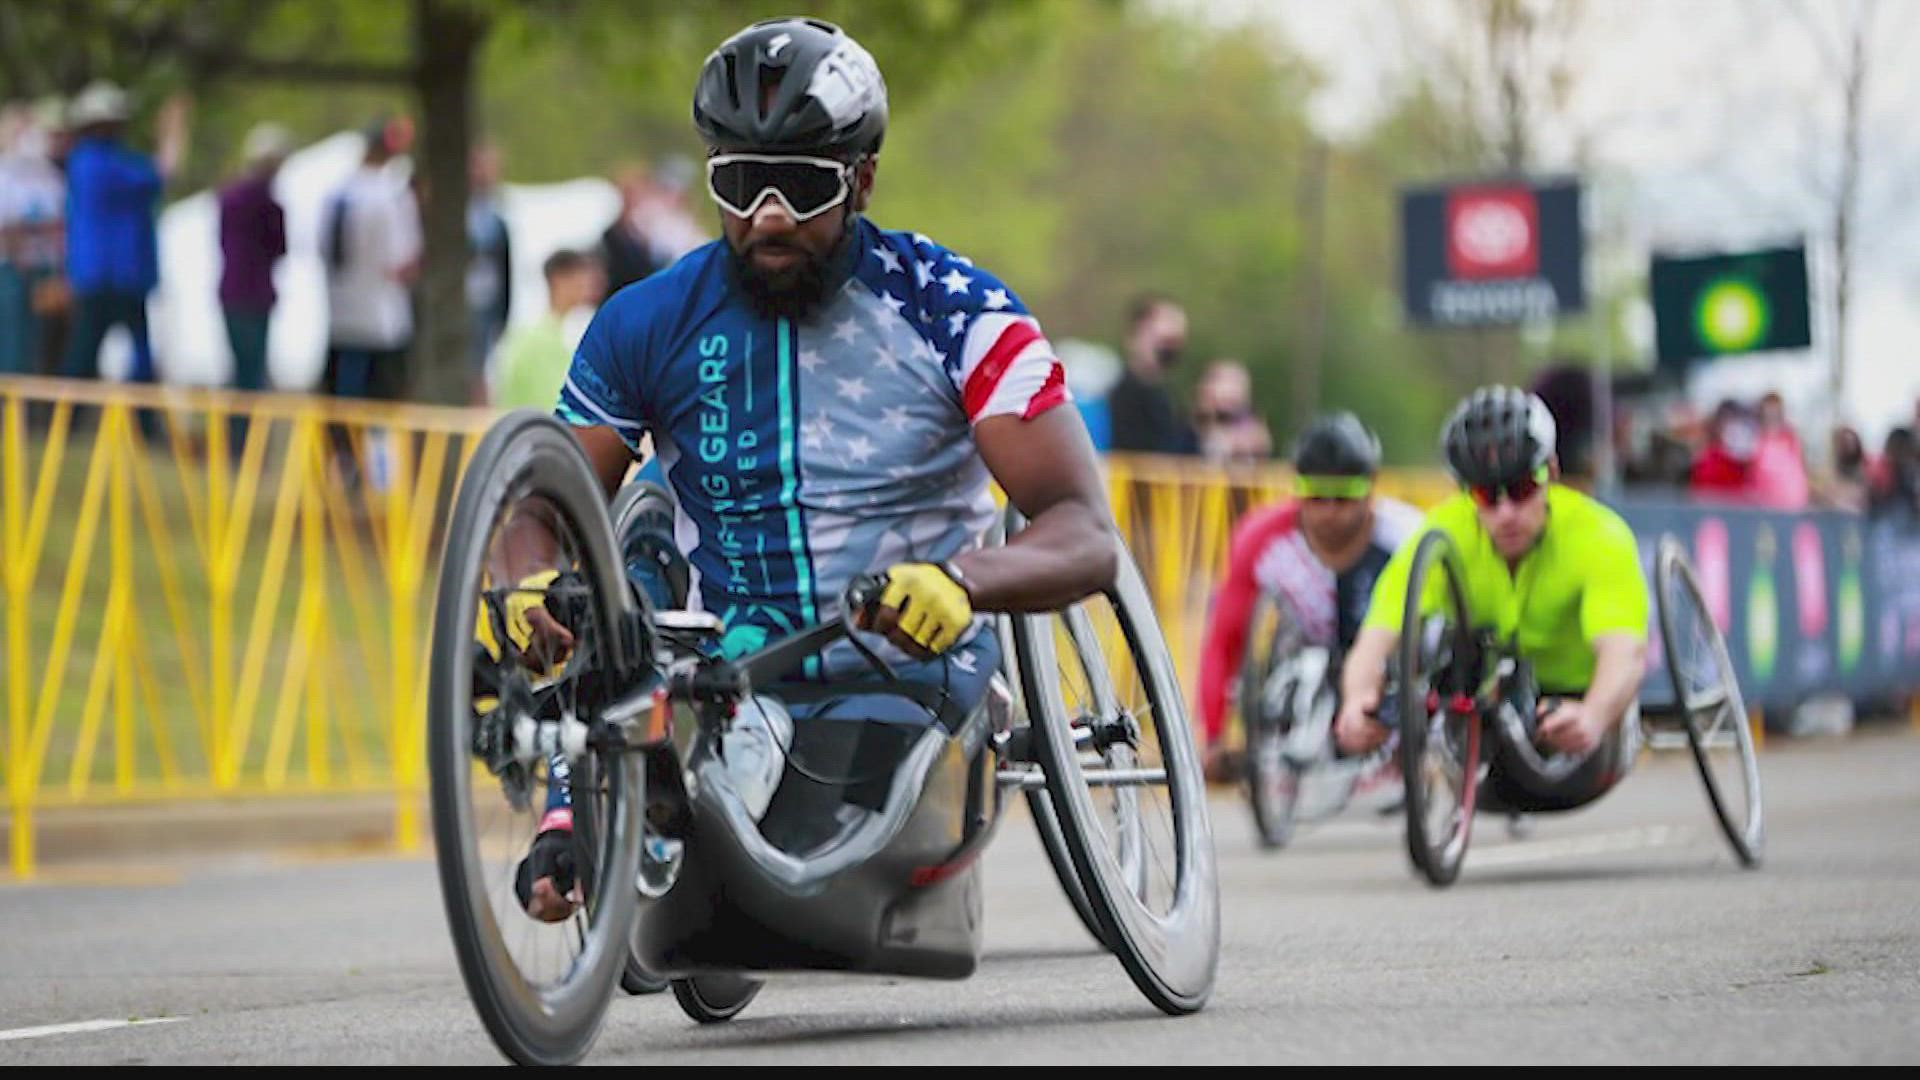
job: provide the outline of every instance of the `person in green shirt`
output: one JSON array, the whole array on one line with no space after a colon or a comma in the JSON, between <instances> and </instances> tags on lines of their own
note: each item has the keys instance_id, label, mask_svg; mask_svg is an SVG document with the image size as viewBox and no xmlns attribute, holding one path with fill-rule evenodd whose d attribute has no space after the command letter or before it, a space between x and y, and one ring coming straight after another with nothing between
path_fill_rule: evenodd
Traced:
<instances>
[{"instance_id":1,"label":"person in green shirt","mask_svg":"<svg viewBox=\"0 0 1920 1080\"><path fill-rule=\"evenodd\" d=\"M1380 706L1388 659L1398 642L1412 557L1421 534L1439 528L1452 538L1463 572L1467 608L1477 628L1488 629L1529 668L1494 721L1506 737L1485 786L1493 800L1511 810L1562 809L1591 801L1618 781L1638 747L1636 699L1644 668L1649 605L1635 537L1617 513L1582 493L1556 484L1555 420L1539 397L1516 388L1496 386L1476 390L1453 412L1442 437L1448 468L1465 490L1431 509L1415 537L1401 547L1377 581L1367 616L1344 665L1336 739L1351 754L1379 746L1388 729L1373 715ZM1543 757L1516 753L1515 737L1541 751L1585 759L1580 768L1550 781L1520 765Z\"/></svg>"},{"instance_id":2,"label":"person in green shirt","mask_svg":"<svg viewBox=\"0 0 1920 1080\"><path fill-rule=\"evenodd\" d=\"M549 411L557 400L572 361L579 333L568 333L566 321L570 312L598 304L605 289L605 275L596 257L581 252L563 249L550 256L543 265L549 300L547 312L536 321L511 328L497 346L494 361L494 404L503 408L529 407Z\"/></svg>"}]
</instances>

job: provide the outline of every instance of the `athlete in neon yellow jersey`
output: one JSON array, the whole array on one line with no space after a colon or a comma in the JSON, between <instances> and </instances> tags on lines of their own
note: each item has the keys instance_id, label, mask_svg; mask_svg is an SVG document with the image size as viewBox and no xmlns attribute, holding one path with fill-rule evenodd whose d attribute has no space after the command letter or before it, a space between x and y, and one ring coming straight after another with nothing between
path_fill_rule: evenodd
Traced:
<instances>
[{"instance_id":1,"label":"athlete in neon yellow jersey","mask_svg":"<svg viewBox=\"0 0 1920 1080\"><path fill-rule=\"evenodd\" d=\"M1419 530L1443 529L1453 539L1464 574L1467 607L1476 625L1490 630L1531 667L1531 678L1516 679L1520 699L1507 702L1514 714L1500 718L1544 751L1587 758L1587 764L1549 785L1524 773L1503 753L1486 784L1487 793L1510 810L1558 809L1585 803L1611 787L1624 773L1638 742L1636 697L1643 670L1649 604L1634 537L1618 514L1577 491L1551 484L1557 473L1554 421L1540 398L1511 387L1488 387L1471 394L1453 413L1442 440L1450 470L1466 490L1431 510ZM1367 617L1344 666L1336 738L1346 752L1363 751L1384 742L1388 729L1371 715L1380 705L1387 660L1398 640L1415 537L1400 548L1377 582Z\"/></svg>"}]
</instances>

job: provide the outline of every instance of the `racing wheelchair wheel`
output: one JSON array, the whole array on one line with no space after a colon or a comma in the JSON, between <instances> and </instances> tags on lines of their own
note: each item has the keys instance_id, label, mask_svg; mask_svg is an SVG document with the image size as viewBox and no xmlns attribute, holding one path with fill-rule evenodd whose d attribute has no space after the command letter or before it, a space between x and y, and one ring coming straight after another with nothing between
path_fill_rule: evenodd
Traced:
<instances>
[{"instance_id":1,"label":"racing wheelchair wheel","mask_svg":"<svg viewBox=\"0 0 1920 1080\"><path fill-rule=\"evenodd\" d=\"M1023 796L1048 860L1074 913L1088 933L1103 947L1111 951L1111 946L1080 882L1049 795L1043 787L1023 785ZM999 637L1002 657L1002 675L1015 702L1015 733L1023 750L1012 756L1018 760L1002 760L1002 766L1030 772L1039 767L1034 763L1032 710L1026 706L1018 672L1011 616L1002 615L995 618L995 630ZM1009 528L1017 530L1020 522L1017 509L1008 508L990 531L985 541L988 546L1003 545Z\"/></svg>"},{"instance_id":2,"label":"racing wheelchair wheel","mask_svg":"<svg viewBox=\"0 0 1920 1080\"><path fill-rule=\"evenodd\" d=\"M1217 879L1202 769L1172 664L1143 579L1125 546L1115 538L1118 572L1113 587L1055 614L1013 618L1017 663L1039 759L1064 844L1106 942L1142 993L1158 1008L1175 1016L1199 1010L1212 992L1220 937Z\"/></svg>"},{"instance_id":3,"label":"racing wheelchair wheel","mask_svg":"<svg viewBox=\"0 0 1920 1080\"><path fill-rule=\"evenodd\" d=\"M592 1044L621 971L636 910L635 889L642 783L636 756L593 746L584 724L617 689L614 676L623 666L620 630L635 610L619 564L601 490L572 434L550 417L528 409L507 415L488 431L473 456L455 504L438 584L429 678L428 753L436 858L443 897L464 983L486 1028L504 1054L522 1064L563 1064L580 1060ZM538 601L575 635L564 657L534 655L509 635L505 604L520 591L515 582L495 580L490 565L504 534L522 514L541 518L557 543L536 561L558 574ZM575 821L571 851L580 906L565 922L540 923L526 915L516 889L516 871L532 846L549 784L570 785ZM571 763L564 777L548 766L555 748Z\"/></svg>"},{"instance_id":4,"label":"racing wheelchair wheel","mask_svg":"<svg viewBox=\"0 0 1920 1080\"><path fill-rule=\"evenodd\" d=\"M672 537L673 501L668 490L649 481L638 480L625 483L614 497L609 514L629 581L644 572L665 584L667 604L676 610L687 607L689 581L683 565L677 565L672 553L659 545ZM677 877L678 843L656 835L643 819L641 855L638 881L642 897L655 898L668 891ZM630 951L620 978L620 989L633 996L661 993L669 989L670 979L651 973Z\"/></svg>"},{"instance_id":5,"label":"racing wheelchair wheel","mask_svg":"<svg viewBox=\"0 0 1920 1080\"><path fill-rule=\"evenodd\" d=\"M1437 530L1422 537L1411 562L1395 669L1396 689L1384 707L1392 710L1400 728L1408 849L1413 863L1433 886L1446 886L1456 879L1468 846L1480 767L1481 717L1471 703L1478 681L1480 653L1466 605L1463 580L1451 541Z\"/></svg>"},{"instance_id":6,"label":"racing wheelchair wheel","mask_svg":"<svg viewBox=\"0 0 1920 1080\"><path fill-rule=\"evenodd\" d=\"M1757 756L1737 678L1722 635L1711 617L1680 541L1666 535L1659 545L1656 566L1656 588L1659 625L1667 668L1673 681L1674 707L1681 713L1688 741L1713 810L1740 863L1747 868L1758 867L1763 854L1765 834Z\"/></svg>"},{"instance_id":7,"label":"racing wheelchair wheel","mask_svg":"<svg viewBox=\"0 0 1920 1080\"><path fill-rule=\"evenodd\" d=\"M1301 771L1285 754L1288 732L1289 702L1272 700L1268 690L1276 669L1300 649L1305 640L1284 605L1265 592L1260 592L1248 623L1249 632L1240 676L1239 707L1244 732L1247 791L1259 840L1263 848L1279 849L1292 838L1302 777Z\"/></svg>"},{"instance_id":8,"label":"racing wheelchair wheel","mask_svg":"<svg viewBox=\"0 0 1920 1080\"><path fill-rule=\"evenodd\" d=\"M687 1016L702 1024L716 1024L732 1020L754 999L764 984L759 981L731 974L711 974L671 980L673 995Z\"/></svg>"}]
</instances>

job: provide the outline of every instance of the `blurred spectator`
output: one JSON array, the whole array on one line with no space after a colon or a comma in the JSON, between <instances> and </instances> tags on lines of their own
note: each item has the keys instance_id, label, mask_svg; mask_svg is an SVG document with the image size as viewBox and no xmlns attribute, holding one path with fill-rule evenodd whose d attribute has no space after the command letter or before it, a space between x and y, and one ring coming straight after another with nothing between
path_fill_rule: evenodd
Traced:
<instances>
[{"instance_id":1,"label":"blurred spectator","mask_svg":"<svg viewBox=\"0 0 1920 1080\"><path fill-rule=\"evenodd\" d=\"M1871 497L1871 470L1862 439L1855 428L1842 424L1834 429L1832 435L1833 474L1824 494L1824 503L1835 508L1856 513L1867 511Z\"/></svg>"},{"instance_id":2,"label":"blurred spectator","mask_svg":"<svg viewBox=\"0 0 1920 1080\"><path fill-rule=\"evenodd\" d=\"M62 128L59 101L50 100L35 106L15 105L0 111L0 374L33 374L53 370L47 361L57 324L65 321L67 294L63 274L66 180L52 159Z\"/></svg>"},{"instance_id":3,"label":"blurred spectator","mask_svg":"<svg viewBox=\"0 0 1920 1080\"><path fill-rule=\"evenodd\" d=\"M422 239L418 204L403 169L393 165L403 134L396 122L383 121L369 127L363 162L331 202L323 247L328 265L329 299L329 347L322 389L337 396L395 400L403 397L407 384L406 357L415 331L410 286L418 276Z\"/></svg>"},{"instance_id":4,"label":"blurred spectator","mask_svg":"<svg viewBox=\"0 0 1920 1080\"><path fill-rule=\"evenodd\" d=\"M219 191L219 227L223 264L218 293L234 361L232 385L240 390L258 391L268 389L267 345L270 315L277 298L273 276L274 266L287 252L283 207L274 198L272 189L278 170L293 146L290 134L278 124L260 124L250 131L243 146L244 174Z\"/></svg>"},{"instance_id":5,"label":"blurred spectator","mask_svg":"<svg viewBox=\"0 0 1920 1080\"><path fill-rule=\"evenodd\" d=\"M152 159L121 142L131 109L126 93L112 83L96 80L74 99L69 120L75 140L67 159L68 202L66 270L73 296L74 324L63 372L70 377L97 379L100 345L113 325L124 326L133 337L133 382L152 382L155 374L147 327L146 297L158 282L156 208L165 181L180 162L186 143L186 101L176 97L163 107L157 121L156 155Z\"/></svg>"},{"instance_id":6,"label":"blurred spectator","mask_svg":"<svg viewBox=\"0 0 1920 1080\"><path fill-rule=\"evenodd\" d=\"M1920 515L1920 440L1916 440L1915 428L1897 427L1888 434L1880 460L1874 472L1870 504L1870 511L1876 515Z\"/></svg>"},{"instance_id":7,"label":"blurred spectator","mask_svg":"<svg viewBox=\"0 0 1920 1080\"><path fill-rule=\"evenodd\" d=\"M1184 421L1165 385L1166 373L1181 360L1187 341L1187 316L1183 308L1167 296L1146 293L1133 301L1129 310L1129 330L1124 346L1126 369L1108 397L1115 451L1192 454L1198 449L1194 434Z\"/></svg>"},{"instance_id":8,"label":"blurred spectator","mask_svg":"<svg viewBox=\"0 0 1920 1080\"><path fill-rule=\"evenodd\" d=\"M1753 500L1759 505L1774 509L1791 511L1804 509L1808 505L1810 488L1803 449L1798 436L1786 419L1783 400L1778 393L1769 393L1760 400L1758 412L1758 438L1750 475Z\"/></svg>"},{"instance_id":9,"label":"blurred spectator","mask_svg":"<svg viewBox=\"0 0 1920 1080\"><path fill-rule=\"evenodd\" d=\"M1205 458L1216 463L1242 464L1261 461L1271 455L1272 439L1265 420L1254 412L1250 372L1238 360L1222 359L1211 363L1196 386L1194 394L1194 421L1198 445Z\"/></svg>"},{"instance_id":10,"label":"blurred spectator","mask_svg":"<svg viewBox=\"0 0 1920 1080\"><path fill-rule=\"evenodd\" d=\"M707 243L709 238L688 208L688 193L696 182L702 182L701 167L685 155L673 154L663 159L653 173L652 199L643 205L641 227L648 236L655 261L663 267L671 264L687 253Z\"/></svg>"},{"instance_id":11,"label":"blurred spectator","mask_svg":"<svg viewBox=\"0 0 1920 1080\"><path fill-rule=\"evenodd\" d=\"M624 287L647 277L665 265L654 253L652 242L643 224L653 213L652 206L656 198L654 177L645 165L631 165L622 169L615 181L622 201L618 214L603 234L601 241L601 257L607 280L606 296L610 297Z\"/></svg>"},{"instance_id":12,"label":"blurred spectator","mask_svg":"<svg viewBox=\"0 0 1920 1080\"><path fill-rule=\"evenodd\" d=\"M1752 466L1759 439L1756 419L1746 407L1732 399L1720 402L1708 426L1707 444L1692 466L1689 484L1690 493L1697 498L1746 502L1752 498Z\"/></svg>"},{"instance_id":13,"label":"blurred spectator","mask_svg":"<svg viewBox=\"0 0 1920 1080\"><path fill-rule=\"evenodd\" d=\"M563 249L550 256L542 266L548 289L548 309L537 321L513 327L502 339L494 363L494 403L503 408L533 408L549 411L554 407L585 324L569 324L569 317L583 307L590 309L604 296L607 278L594 255Z\"/></svg>"},{"instance_id":14,"label":"blurred spectator","mask_svg":"<svg viewBox=\"0 0 1920 1080\"><path fill-rule=\"evenodd\" d=\"M1596 422L1592 372L1584 367L1562 364L1541 372L1529 388L1547 405L1555 420L1557 432L1556 446L1562 482L1591 493L1598 477L1595 447Z\"/></svg>"},{"instance_id":15,"label":"blurred spectator","mask_svg":"<svg viewBox=\"0 0 1920 1080\"><path fill-rule=\"evenodd\" d=\"M1082 418L1094 449L1102 454L1111 448L1112 426L1107 396L1120 376L1122 367L1119 356L1109 346L1070 337L1056 343L1056 353L1062 363L1069 392Z\"/></svg>"},{"instance_id":16,"label":"blurred spectator","mask_svg":"<svg viewBox=\"0 0 1920 1080\"><path fill-rule=\"evenodd\" d=\"M470 398L473 404L485 404L485 365L506 326L511 303L512 264L509 231L499 205L500 158L497 148L484 142L473 150L470 160L470 198L466 220L470 253L466 282L466 298L470 313L469 346L472 359Z\"/></svg>"}]
</instances>

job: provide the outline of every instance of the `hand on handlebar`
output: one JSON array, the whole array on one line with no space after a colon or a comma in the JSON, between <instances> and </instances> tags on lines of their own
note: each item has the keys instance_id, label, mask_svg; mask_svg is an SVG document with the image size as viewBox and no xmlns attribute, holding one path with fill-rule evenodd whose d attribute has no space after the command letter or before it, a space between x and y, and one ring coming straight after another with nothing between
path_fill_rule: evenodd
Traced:
<instances>
[{"instance_id":1,"label":"hand on handlebar","mask_svg":"<svg viewBox=\"0 0 1920 1080\"><path fill-rule=\"evenodd\" d=\"M1344 753L1354 755L1370 752L1384 743L1389 735L1389 729L1377 717L1380 700L1379 688L1373 688L1353 696L1342 702L1335 726L1336 742Z\"/></svg>"},{"instance_id":2,"label":"hand on handlebar","mask_svg":"<svg viewBox=\"0 0 1920 1080\"><path fill-rule=\"evenodd\" d=\"M943 652L953 644L972 622L973 610L968 590L946 568L928 563L900 563L889 568L879 581L878 595L863 591L869 602L857 604L859 587L849 592L849 610L853 612L855 627L884 635L893 644L917 658L926 660Z\"/></svg>"},{"instance_id":3,"label":"hand on handlebar","mask_svg":"<svg viewBox=\"0 0 1920 1080\"><path fill-rule=\"evenodd\" d=\"M1577 755L1588 753L1598 746L1604 733L1604 725L1594 724L1581 698L1543 698L1538 704L1536 712L1538 720L1536 741L1546 747L1563 753Z\"/></svg>"},{"instance_id":4,"label":"hand on handlebar","mask_svg":"<svg viewBox=\"0 0 1920 1080\"><path fill-rule=\"evenodd\" d=\"M523 665L535 670L545 670L565 659L574 642L574 634L553 613L548 603L549 592L564 576L558 571L550 569L524 577L505 596L502 603L506 634ZM475 638L496 661L502 658L489 610L483 604L477 616Z\"/></svg>"}]
</instances>

